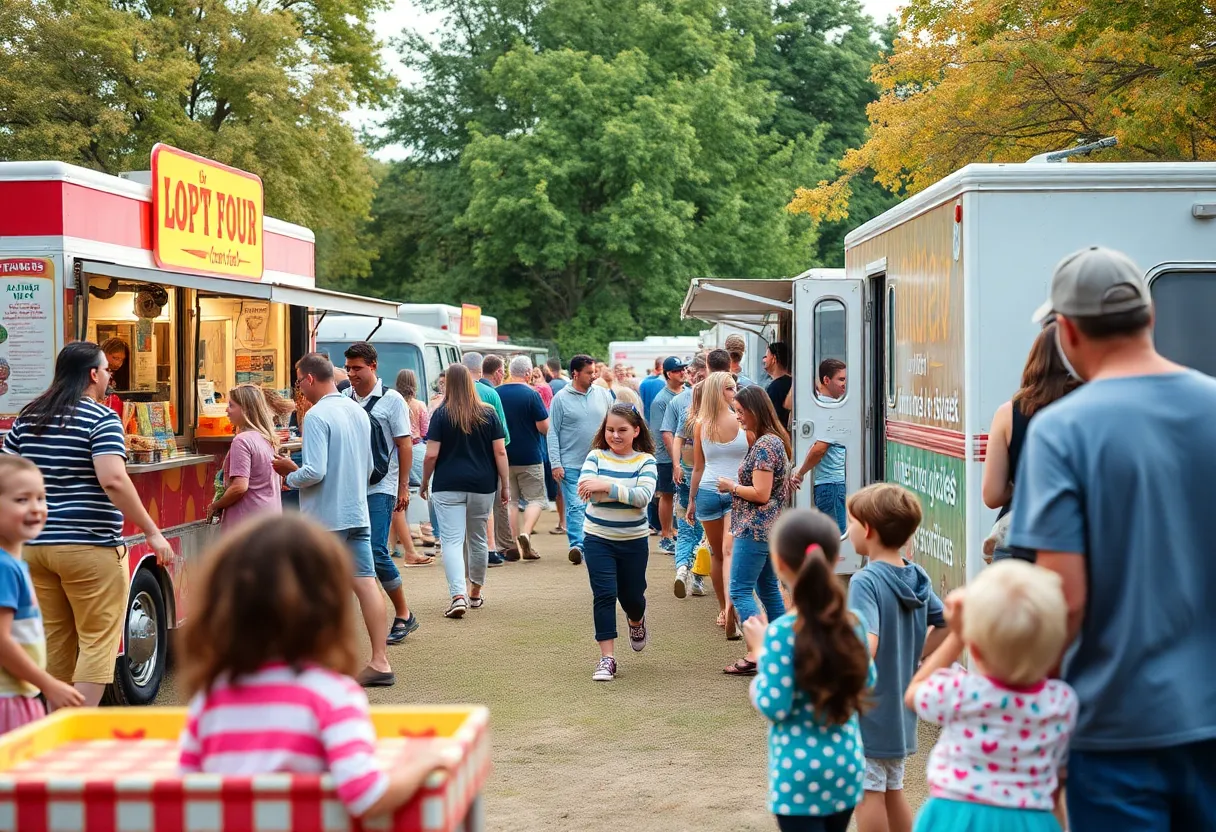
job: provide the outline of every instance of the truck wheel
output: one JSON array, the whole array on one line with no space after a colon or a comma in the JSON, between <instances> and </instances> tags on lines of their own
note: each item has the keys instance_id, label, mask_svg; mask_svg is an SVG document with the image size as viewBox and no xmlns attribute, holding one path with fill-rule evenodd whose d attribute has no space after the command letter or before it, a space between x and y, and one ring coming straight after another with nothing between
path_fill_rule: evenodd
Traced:
<instances>
[{"instance_id":1,"label":"truck wheel","mask_svg":"<svg viewBox=\"0 0 1216 832\"><path fill-rule=\"evenodd\" d=\"M149 705L155 698L165 674L168 642L168 625L166 607L160 584L152 570L140 569L131 583L124 625L124 637L125 653L117 659L114 683L108 689L106 699L108 703L122 705Z\"/></svg>"}]
</instances>

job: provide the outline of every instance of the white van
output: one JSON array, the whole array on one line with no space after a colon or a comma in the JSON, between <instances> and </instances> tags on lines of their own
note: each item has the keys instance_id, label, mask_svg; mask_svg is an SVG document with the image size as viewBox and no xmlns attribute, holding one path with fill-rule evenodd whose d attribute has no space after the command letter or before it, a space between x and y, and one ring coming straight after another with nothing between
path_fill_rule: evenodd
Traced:
<instances>
[{"instance_id":1,"label":"white van","mask_svg":"<svg viewBox=\"0 0 1216 832\"><path fill-rule=\"evenodd\" d=\"M982 468L992 414L1016 390L1029 348L1038 330L1030 318L1047 296L1053 268L1066 254L1096 243L1124 251L1145 269L1156 307L1156 345L1168 358L1216 375L1216 351L1210 317L1216 306L1216 163L1028 163L969 165L851 232L846 238L845 275L809 274L790 281L764 281L733 304L793 335L795 396L792 423L800 459L817 436L834 435L846 445L848 491L873 481L896 481L919 494L926 516L908 553L930 572L939 595L959 586L982 567L981 544L996 516L981 501ZM849 369L847 394L840 401L822 402L814 394L812 368L826 357L840 357ZM685 302L685 316L715 320L739 314L723 308L728 297L706 292L695 281Z\"/></svg>"},{"instance_id":2,"label":"white van","mask_svg":"<svg viewBox=\"0 0 1216 832\"><path fill-rule=\"evenodd\" d=\"M328 314L319 324L316 334L316 350L329 355L335 366L343 367L345 349L357 341L368 341L376 347L378 355L378 374L388 387L394 385L399 370L412 369L418 377L420 386L418 396L425 403L438 388L439 373L460 360L460 350L457 338L449 332L387 319L381 322L374 318L348 315Z\"/></svg>"},{"instance_id":3,"label":"white van","mask_svg":"<svg viewBox=\"0 0 1216 832\"><path fill-rule=\"evenodd\" d=\"M699 348L699 338L695 336L649 336L640 341L611 341L608 346L608 366L624 365L633 368L637 377L641 379L653 372L655 360L673 356L680 358L684 362L688 364Z\"/></svg>"}]
</instances>

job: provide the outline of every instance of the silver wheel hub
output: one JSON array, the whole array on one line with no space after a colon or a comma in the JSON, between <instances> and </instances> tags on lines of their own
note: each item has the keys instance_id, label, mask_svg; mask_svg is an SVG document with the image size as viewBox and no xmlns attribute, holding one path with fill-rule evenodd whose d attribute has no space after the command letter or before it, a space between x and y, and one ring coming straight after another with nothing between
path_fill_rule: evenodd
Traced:
<instances>
[{"instance_id":1,"label":"silver wheel hub","mask_svg":"<svg viewBox=\"0 0 1216 832\"><path fill-rule=\"evenodd\" d=\"M136 684L142 686L148 683L153 677L157 669L158 623L156 607L152 598L147 592L140 592L135 597L131 605L127 620L125 651L131 674Z\"/></svg>"}]
</instances>

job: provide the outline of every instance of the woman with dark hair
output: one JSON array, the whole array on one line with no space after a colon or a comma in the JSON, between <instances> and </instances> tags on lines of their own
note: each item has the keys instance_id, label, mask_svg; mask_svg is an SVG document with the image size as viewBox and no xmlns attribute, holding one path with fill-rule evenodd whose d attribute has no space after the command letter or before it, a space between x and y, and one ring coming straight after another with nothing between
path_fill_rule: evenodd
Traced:
<instances>
[{"instance_id":1,"label":"woman with dark hair","mask_svg":"<svg viewBox=\"0 0 1216 832\"><path fill-rule=\"evenodd\" d=\"M130 390L130 350L126 342L119 338L113 337L108 339L101 344L101 349L106 355L111 375L111 381L103 396L102 402L113 409L121 416L123 412L123 403L116 390Z\"/></svg>"},{"instance_id":2,"label":"woman with dark hair","mask_svg":"<svg viewBox=\"0 0 1216 832\"><path fill-rule=\"evenodd\" d=\"M506 504L509 500L509 481L504 426L494 409L479 399L469 370L462 364L453 364L447 369L445 401L432 415L429 427L420 495L424 499L430 498L438 517L444 552L443 562L451 598L445 617L459 619L470 609L479 609L484 603L481 593L488 564L487 522L496 498Z\"/></svg>"},{"instance_id":3,"label":"woman with dark hair","mask_svg":"<svg viewBox=\"0 0 1216 832\"><path fill-rule=\"evenodd\" d=\"M74 684L90 706L98 705L106 684L112 680L125 614L129 579L126 548L122 536L124 515L145 533L146 543L162 566L174 562L173 550L147 512L126 470L125 434L117 413L99 402L110 383L107 355L96 343L72 341L59 352L50 389L24 407L4 441L4 451L26 457L40 468L46 483L48 516L44 531L23 550L43 615L47 645L47 671L61 681Z\"/></svg>"},{"instance_id":4,"label":"woman with dark hair","mask_svg":"<svg viewBox=\"0 0 1216 832\"><path fill-rule=\"evenodd\" d=\"M614 649L617 633L616 607L618 600L627 617L631 649L641 651L648 642L645 593L650 531L645 511L655 493L658 478L652 438L638 407L618 402L610 407L591 444L591 451L583 465L577 483L578 496L586 502L583 553L593 593L593 618L601 655L592 678L596 681L612 681L617 671Z\"/></svg>"},{"instance_id":5,"label":"woman with dark hair","mask_svg":"<svg viewBox=\"0 0 1216 832\"><path fill-rule=\"evenodd\" d=\"M1056 324L1053 320L1044 327L1033 343L1022 373L1021 386L1011 400L1001 405L994 414L989 432L982 481L982 498L989 508L1000 509L996 526L984 545L984 557L991 561L997 549L1003 547L1008 514L1011 506L1018 463L1031 420L1041 410L1078 387L1081 382L1070 374L1061 358L1056 342Z\"/></svg>"},{"instance_id":6,"label":"woman with dark hair","mask_svg":"<svg viewBox=\"0 0 1216 832\"><path fill-rule=\"evenodd\" d=\"M785 607L769 555L769 536L788 498L790 437L779 421L771 400L764 389L754 385L738 390L735 402L739 421L747 435L749 446L739 469L737 481L727 477L719 477L716 490L732 495L730 519L733 542L729 588L731 601L741 623L760 612L754 600L758 594L768 620L774 620L785 613ZM752 676L757 672L757 656L750 649L744 657L723 671L731 675Z\"/></svg>"}]
</instances>

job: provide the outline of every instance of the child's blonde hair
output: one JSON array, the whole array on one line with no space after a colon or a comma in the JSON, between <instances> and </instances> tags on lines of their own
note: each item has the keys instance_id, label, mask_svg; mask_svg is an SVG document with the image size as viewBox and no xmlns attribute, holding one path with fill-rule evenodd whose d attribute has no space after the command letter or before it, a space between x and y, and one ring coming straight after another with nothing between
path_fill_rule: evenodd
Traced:
<instances>
[{"instance_id":1,"label":"child's blonde hair","mask_svg":"<svg viewBox=\"0 0 1216 832\"><path fill-rule=\"evenodd\" d=\"M0 492L2 492L10 475L17 472L31 472L40 474L38 467L32 462L24 457L8 454L0 454Z\"/></svg>"},{"instance_id":2,"label":"child's blonde hair","mask_svg":"<svg viewBox=\"0 0 1216 832\"><path fill-rule=\"evenodd\" d=\"M1067 609L1059 574L1020 560L1006 558L985 569L966 586L963 641L976 649L986 670L1000 681L1015 685L1028 685L1041 681L1061 657L1067 635Z\"/></svg>"},{"instance_id":3,"label":"child's blonde hair","mask_svg":"<svg viewBox=\"0 0 1216 832\"><path fill-rule=\"evenodd\" d=\"M893 483L875 483L854 493L847 501L847 513L875 531L883 545L891 549L900 549L910 540L922 521L922 509L918 499L911 491Z\"/></svg>"}]
</instances>

